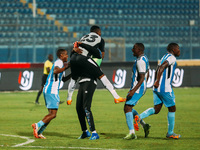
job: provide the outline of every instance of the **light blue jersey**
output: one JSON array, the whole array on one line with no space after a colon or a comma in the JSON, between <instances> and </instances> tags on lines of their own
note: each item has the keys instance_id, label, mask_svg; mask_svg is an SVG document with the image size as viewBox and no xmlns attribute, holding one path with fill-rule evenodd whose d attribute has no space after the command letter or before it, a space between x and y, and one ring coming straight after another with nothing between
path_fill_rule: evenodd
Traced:
<instances>
[{"instance_id":1,"label":"light blue jersey","mask_svg":"<svg viewBox=\"0 0 200 150\"><path fill-rule=\"evenodd\" d=\"M44 93L53 94L59 94L59 86L62 79L63 72L56 74L53 73L55 67L63 68L64 66L63 61L59 59L57 59L53 65L51 70L46 81L46 83L43 90Z\"/></svg>"},{"instance_id":2,"label":"light blue jersey","mask_svg":"<svg viewBox=\"0 0 200 150\"><path fill-rule=\"evenodd\" d=\"M140 91L142 90L144 92L146 91L147 81L147 73L149 69L149 62L147 56L143 55L137 59L134 64L132 70L132 81L130 90L131 90L135 87L139 80L139 73L141 74L145 74L145 78L142 84L139 89L135 92L137 93L141 93Z\"/></svg>"},{"instance_id":3,"label":"light blue jersey","mask_svg":"<svg viewBox=\"0 0 200 150\"><path fill-rule=\"evenodd\" d=\"M164 62L167 61L169 65L164 71L162 75L161 76L159 84L159 87L157 88L153 88L154 91L159 92L170 92L174 91L172 89L172 83L174 75L174 73L176 66L176 58L173 54L169 53L167 53L162 57L161 61L159 65L160 65Z\"/></svg>"},{"instance_id":4,"label":"light blue jersey","mask_svg":"<svg viewBox=\"0 0 200 150\"><path fill-rule=\"evenodd\" d=\"M145 74L145 78L143 82L139 88L137 90L132 97L127 99L126 104L131 105L136 105L138 101L144 94L146 90L147 86L147 75L149 68L149 62L147 56L143 55L137 59L134 64L132 70L132 81L130 90L132 90L137 84L139 80L139 74Z\"/></svg>"},{"instance_id":5,"label":"light blue jersey","mask_svg":"<svg viewBox=\"0 0 200 150\"><path fill-rule=\"evenodd\" d=\"M64 66L63 61L59 59L57 59L53 65L49 74L47 78L46 83L43 90L43 93L45 100L46 107L49 109L58 109L60 100L59 93L59 89L60 83L62 79L63 72L56 74L53 73L55 67L63 68Z\"/></svg>"},{"instance_id":6,"label":"light blue jersey","mask_svg":"<svg viewBox=\"0 0 200 150\"><path fill-rule=\"evenodd\" d=\"M163 56L159 65L160 65L164 62L167 61L169 65L164 71L162 74L160 79L158 88L153 87L153 93L154 101L154 105L162 104L163 102L166 107L170 107L175 105L175 96L172 87L172 81L174 76L174 72L176 67L176 58L173 54L169 53L168 53Z\"/></svg>"}]
</instances>

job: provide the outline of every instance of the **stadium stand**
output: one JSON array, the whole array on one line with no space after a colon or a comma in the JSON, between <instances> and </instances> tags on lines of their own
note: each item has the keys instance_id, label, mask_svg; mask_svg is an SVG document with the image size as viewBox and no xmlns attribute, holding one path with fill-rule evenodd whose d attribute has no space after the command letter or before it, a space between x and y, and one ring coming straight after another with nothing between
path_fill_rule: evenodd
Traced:
<instances>
[{"instance_id":1,"label":"stadium stand","mask_svg":"<svg viewBox=\"0 0 200 150\"><path fill-rule=\"evenodd\" d=\"M77 40L89 31L89 19L95 19L95 24L99 25L102 29L102 35L106 40L106 41L123 38L125 41L124 47L125 51L125 55L124 59L117 59L120 61L133 61L132 55L130 50L135 42L141 42L145 44L146 48L146 52L150 60L156 60L160 58L165 50L168 43L173 42L179 43L183 52L180 58L183 59L200 58L200 23L199 0L122 0L72 0L68 1L64 0L36 0L37 5L36 18L34 19L32 14L33 4L32 5L33 0L1 0L0 5L0 38L0 62L13 62L17 61L22 62L43 62L49 53L53 53L56 47L61 46L68 47L69 49L73 42ZM32 59L33 51L34 39L35 37L36 56L36 60ZM194 25L190 25L190 21L194 21ZM110 61L107 55L105 61Z\"/></svg>"}]
</instances>

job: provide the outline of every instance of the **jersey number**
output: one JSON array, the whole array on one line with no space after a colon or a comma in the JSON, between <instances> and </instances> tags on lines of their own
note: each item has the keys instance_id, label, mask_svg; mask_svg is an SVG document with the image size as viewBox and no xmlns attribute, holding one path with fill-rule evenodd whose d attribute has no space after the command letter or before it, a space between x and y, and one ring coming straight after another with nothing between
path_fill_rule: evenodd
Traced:
<instances>
[{"instance_id":1,"label":"jersey number","mask_svg":"<svg viewBox=\"0 0 200 150\"><path fill-rule=\"evenodd\" d=\"M95 42L96 38L98 38L98 36L94 35L85 35L81 40L81 42L87 41L88 42Z\"/></svg>"}]
</instances>

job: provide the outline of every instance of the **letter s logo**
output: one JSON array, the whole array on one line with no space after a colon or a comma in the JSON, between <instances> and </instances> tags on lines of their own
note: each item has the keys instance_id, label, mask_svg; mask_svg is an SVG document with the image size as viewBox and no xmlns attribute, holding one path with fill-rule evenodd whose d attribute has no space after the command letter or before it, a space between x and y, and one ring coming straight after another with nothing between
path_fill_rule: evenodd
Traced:
<instances>
[{"instance_id":1,"label":"letter s logo","mask_svg":"<svg viewBox=\"0 0 200 150\"><path fill-rule=\"evenodd\" d=\"M149 69L149 78L147 82L147 88L149 88L153 86L155 79L155 70L153 69Z\"/></svg>"},{"instance_id":2,"label":"letter s logo","mask_svg":"<svg viewBox=\"0 0 200 150\"><path fill-rule=\"evenodd\" d=\"M184 71L182 68L181 70L178 68L176 68L174 72L174 77L173 78L172 85L175 87L180 87L181 86L183 81Z\"/></svg>"},{"instance_id":3,"label":"letter s logo","mask_svg":"<svg viewBox=\"0 0 200 150\"><path fill-rule=\"evenodd\" d=\"M30 72L26 70L23 72L23 73L22 75L20 71L18 81L20 85L19 88L22 90L29 90L32 86L33 78L34 74L33 71L30 71Z\"/></svg>"},{"instance_id":4,"label":"letter s logo","mask_svg":"<svg viewBox=\"0 0 200 150\"><path fill-rule=\"evenodd\" d=\"M123 70L119 69L115 72L114 70L113 77L114 87L117 88L123 88L125 84L126 76L126 70Z\"/></svg>"}]
</instances>

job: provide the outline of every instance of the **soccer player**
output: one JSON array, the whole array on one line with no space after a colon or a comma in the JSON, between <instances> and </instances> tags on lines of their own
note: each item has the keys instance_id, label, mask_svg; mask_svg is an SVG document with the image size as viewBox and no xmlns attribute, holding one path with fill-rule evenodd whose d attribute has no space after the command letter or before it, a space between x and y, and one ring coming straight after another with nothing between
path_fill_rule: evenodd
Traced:
<instances>
[{"instance_id":1,"label":"soccer player","mask_svg":"<svg viewBox=\"0 0 200 150\"><path fill-rule=\"evenodd\" d=\"M79 86L76 104L76 109L78 116L79 121L83 132L81 136L77 139L84 139L90 137L90 140L95 140L99 139L99 136L97 132L96 131L93 116L91 109L92 98L97 85L97 79L90 75L85 73L83 73L80 75L79 82L80 86ZM86 45L80 42L78 42L80 46L88 50L89 50L93 57L92 58L97 64L99 67L101 63L103 58L104 58L104 51L101 52L101 53L94 47L92 47L88 45ZM69 100L69 96L72 95L75 88L74 86L70 91L70 87L68 90L68 93L67 104L70 105L72 101L71 98ZM92 136L90 133L87 129L86 122L85 118L86 119L87 119L88 124L92 133ZM75 81L73 80L71 80L70 84ZM102 54L102 59L100 55L97 54ZM82 53L82 51L80 48L80 53Z\"/></svg>"},{"instance_id":2,"label":"soccer player","mask_svg":"<svg viewBox=\"0 0 200 150\"><path fill-rule=\"evenodd\" d=\"M45 138L42 134L45 129L52 119L54 119L56 116L59 105L60 100L59 95L59 86L62 79L63 72L68 68L68 66L64 66L64 62L67 62L68 56L67 52L66 50L61 48L57 50L57 56L58 58L53 65L51 70L47 78L46 83L43 89L43 92L45 100L46 106L49 112L49 114L47 115L41 120L37 123L32 124L33 132L33 133L36 138L40 138L45 139Z\"/></svg>"},{"instance_id":3,"label":"soccer player","mask_svg":"<svg viewBox=\"0 0 200 150\"><path fill-rule=\"evenodd\" d=\"M126 122L129 129L129 133L123 138L127 140L133 139L137 139L135 132L133 124L133 118L138 114L136 110L132 108L138 103L138 102L141 97L145 94L147 84L149 67L149 63L148 59L146 55L144 55L144 50L145 48L143 44L141 43L135 43L132 50L133 54L133 56L137 57L137 59L134 64L132 70L133 73L132 78L131 88L130 89L127 96L125 105L124 106L124 110L126 118ZM142 120L141 123L142 127L143 126L145 134L145 136L148 136L150 126L147 124ZM137 131L138 129L139 128L135 128Z\"/></svg>"},{"instance_id":4,"label":"soccer player","mask_svg":"<svg viewBox=\"0 0 200 150\"><path fill-rule=\"evenodd\" d=\"M44 86L46 82L46 80L51 69L53 65L52 60L53 62L53 55L51 54L48 55L48 60L45 61L44 66L42 80L42 82L40 90L38 92L35 102L35 104L41 104L39 102L39 98L42 92Z\"/></svg>"},{"instance_id":5,"label":"soccer player","mask_svg":"<svg viewBox=\"0 0 200 150\"><path fill-rule=\"evenodd\" d=\"M182 136L174 133L175 115L176 108L175 103L175 96L172 87L172 82L176 65L176 56L177 58L180 54L179 44L175 43L170 43L167 47L167 53L161 58L161 62L158 66L156 73L156 78L153 89L154 104L154 108L149 108L139 115L139 117L135 117L135 121L138 122L142 119L154 114L158 114L159 113L161 109L163 104L168 108L168 116L167 114L168 122L168 131L166 135L167 138L179 139Z\"/></svg>"},{"instance_id":6,"label":"soccer player","mask_svg":"<svg viewBox=\"0 0 200 150\"><path fill-rule=\"evenodd\" d=\"M104 48L98 50L96 47L93 47L89 45L85 44L81 42L77 42L76 44L77 44L88 51L92 56L92 59L100 66L101 63L103 58L104 58L105 52L104 53ZM72 96L76 86L76 81L71 78L70 83L69 81L68 89L67 104L70 105L71 105L72 101ZM79 49L77 45L72 52L73 53L77 53L81 54L83 50ZM103 42L104 44L104 41Z\"/></svg>"},{"instance_id":7,"label":"soccer player","mask_svg":"<svg viewBox=\"0 0 200 150\"><path fill-rule=\"evenodd\" d=\"M81 54L76 53L72 53L70 61L72 78L74 80L73 84L69 84L71 87L67 87L70 89L73 86L82 73L85 73L90 75L94 77L94 78L98 78L109 91L113 96L114 98L115 103L125 102L125 99L119 96L116 92L113 86L101 70L100 68L95 61L91 58L92 56L90 52L88 52L88 50L81 47L77 41L75 44L75 47L78 47L83 50ZM96 48L97 48L97 52L99 48L101 50L99 51L104 51L104 41L101 37L101 29L97 26L92 26L90 30L90 33L82 37L80 41L83 43L87 44Z\"/></svg>"},{"instance_id":8,"label":"soccer player","mask_svg":"<svg viewBox=\"0 0 200 150\"><path fill-rule=\"evenodd\" d=\"M79 139L82 139L90 137L90 140L95 140L99 139L99 136L97 132L96 131L93 116L91 109L92 98L97 85L97 79L87 74L82 74L79 80L79 84L80 84L78 91L77 99L76 104L76 109L81 127L81 128L83 132ZM89 126L92 133L92 137L91 135L89 131L88 132L85 119L86 117ZM100 67L101 61L101 59L99 62L97 58L95 60Z\"/></svg>"}]
</instances>

